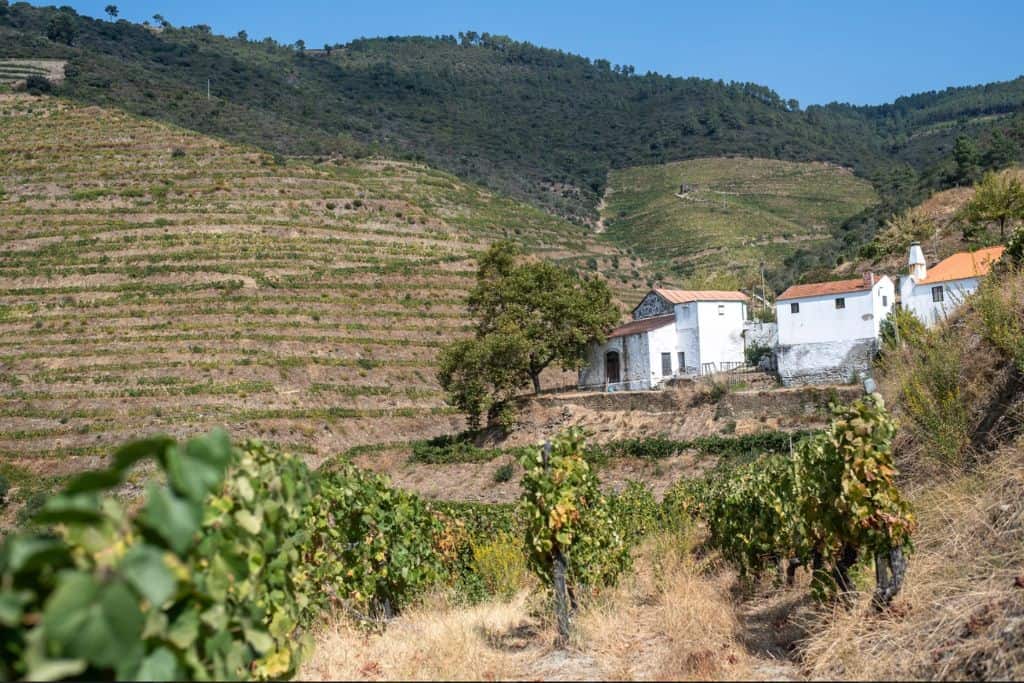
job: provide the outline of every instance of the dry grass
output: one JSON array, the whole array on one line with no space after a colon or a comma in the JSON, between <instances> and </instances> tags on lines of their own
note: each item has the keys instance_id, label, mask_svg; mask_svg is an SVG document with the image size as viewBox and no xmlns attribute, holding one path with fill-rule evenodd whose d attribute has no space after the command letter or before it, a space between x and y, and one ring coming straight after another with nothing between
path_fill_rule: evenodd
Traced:
<instances>
[{"instance_id":1,"label":"dry grass","mask_svg":"<svg viewBox=\"0 0 1024 683\"><path fill-rule=\"evenodd\" d=\"M1024 449L1008 449L975 473L929 487L914 497L921 518L904 590L891 614L882 617L871 614L865 594L854 610L803 614L804 626L811 635L801 646L805 674L815 678L891 679L1021 679L1024 675Z\"/></svg>"},{"instance_id":2,"label":"dry grass","mask_svg":"<svg viewBox=\"0 0 1024 683\"><path fill-rule=\"evenodd\" d=\"M737 639L739 627L729 593L731 573L711 572L694 558L687 541L663 534L650 539L638 553L636 568L619 586L593 598L578 614L570 647L562 652L553 648L555 635L543 596L522 590L510 603L490 602L471 607L456 606L440 595L396 618L382 634L366 634L343 620L328 624L319 635L316 652L300 673L301 679L477 679L584 680L603 679L744 679L763 673Z\"/></svg>"}]
</instances>

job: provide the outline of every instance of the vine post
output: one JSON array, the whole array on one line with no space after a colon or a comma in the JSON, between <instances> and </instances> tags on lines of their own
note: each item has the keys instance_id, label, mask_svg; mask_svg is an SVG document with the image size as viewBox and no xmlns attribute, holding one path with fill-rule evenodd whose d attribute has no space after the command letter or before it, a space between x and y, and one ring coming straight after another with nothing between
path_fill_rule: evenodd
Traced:
<instances>
[{"instance_id":1,"label":"vine post","mask_svg":"<svg viewBox=\"0 0 1024 683\"><path fill-rule=\"evenodd\" d=\"M567 563L561 547L556 545L554 549L552 561L552 574L558 637L555 645L560 648L565 647L568 643L570 631L570 610L567 583ZM542 459L545 475L550 476L550 460L552 449L551 441L545 441L542 452Z\"/></svg>"}]
</instances>

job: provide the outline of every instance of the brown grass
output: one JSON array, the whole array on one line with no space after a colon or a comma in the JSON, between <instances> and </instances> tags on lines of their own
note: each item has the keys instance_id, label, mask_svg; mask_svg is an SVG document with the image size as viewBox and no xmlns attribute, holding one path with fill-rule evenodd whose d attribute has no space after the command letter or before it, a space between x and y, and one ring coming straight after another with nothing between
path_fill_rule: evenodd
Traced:
<instances>
[{"instance_id":1,"label":"brown grass","mask_svg":"<svg viewBox=\"0 0 1024 683\"><path fill-rule=\"evenodd\" d=\"M1009 448L973 474L927 488L914 497L921 519L903 593L890 614L878 617L871 612L866 593L852 611L810 611L802 615L805 630L812 635L800 646L805 673L814 678L891 679L1021 679L1024 675L1024 448Z\"/></svg>"},{"instance_id":2,"label":"brown grass","mask_svg":"<svg viewBox=\"0 0 1024 683\"><path fill-rule=\"evenodd\" d=\"M394 620L382 634L367 634L343 620L330 623L320 632L315 653L298 675L303 679L445 679L466 680L524 679L537 680L622 679L730 679L777 675L778 670L764 671L738 641L739 626L729 592L733 576L695 560L688 542L666 534L649 539L637 554L636 569L618 586L590 599L577 616L569 649L557 651L553 646L555 635L544 596L536 592L522 591L508 603L493 601L470 607L453 605L444 595L437 595Z\"/></svg>"}]
</instances>

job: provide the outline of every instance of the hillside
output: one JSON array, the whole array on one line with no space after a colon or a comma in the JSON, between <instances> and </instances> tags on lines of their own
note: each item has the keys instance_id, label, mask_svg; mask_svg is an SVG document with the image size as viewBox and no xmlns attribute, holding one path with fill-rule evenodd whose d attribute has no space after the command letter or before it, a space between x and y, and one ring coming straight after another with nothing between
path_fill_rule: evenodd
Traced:
<instances>
[{"instance_id":1,"label":"hillside","mask_svg":"<svg viewBox=\"0 0 1024 683\"><path fill-rule=\"evenodd\" d=\"M760 282L759 263L764 262L770 278L786 283L785 261L799 249L819 252L832 250L833 233L845 220L874 203L878 198L869 183L834 165L740 158L712 158L612 171L602 213L608 239L625 248L631 248L663 269L664 273L696 286L747 287Z\"/></svg>"},{"instance_id":2,"label":"hillside","mask_svg":"<svg viewBox=\"0 0 1024 683\"><path fill-rule=\"evenodd\" d=\"M869 171L885 161L881 144L855 116L830 128L816 124L770 89L754 84L637 74L608 64L487 34L359 40L326 52L301 51L273 42L216 36L203 26L153 30L123 21L114 23L66 13L75 32L70 46L47 38L48 28L58 10L18 4L0 10L0 57L50 57L70 60L65 94L84 101L123 108L197 130L291 154L362 153L374 147L427 159L431 164L567 215L592 219L608 168L725 153L837 161ZM207 78L212 82L213 100L204 98Z\"/></svg>"},{"instance_id":3,"label":"hillside","mask_svg":"<svg viewBox=\"0 0 1024 683\"><path fill-rule=\"evenodd\" d=\"M0 456L50 476L87 466L113 443L161 430L186 435L223 423L237 436L260 436L318 459L355 445L430 436L459 429L463 419L445 408L432 361L440 345L465 330L463 295L473 281L474 255L492 240L509 236L535 254L588 268L608 267L618 251L592 241L586 230L418 164L380 160L293 162L116 111L21 95L0 95L0 318ZM608 270L618 297L631 304L644 285L625 271Z\"/></svg>"},{"instance_id":4,"label":"hillside","mask_svg":"<svg viewBox=\"0 0 1024 683\"><path fill-rule=\"evenodd\" d=\"M477 679L566 680L1016 680L1024 673L1024 367L1024 277L1019 270L999 273L958 315L924 337L887 352L877 370L886 404L900 422L895 444L900 488L911 500L917 522L904 587L888 612L877 613L870 603L875 580L869 562L858 563L849 602L813 600L803 569L790 586L772 568L759 578L743 577L715 551L709 551L700 525L669 534L652 533L634 552L635 566L615 586L582 603L571 647L564 651L551 648L555 627L534 581L520 573L511 597L467 606L441 592L389 623L387 630L371 635L342 618L327 623L318 637L318 650L300 674L312 680L399 678L416 676Z\"/></svg>"},{"instance_id":5,"label":"hillside","mask_svg":"<svg viewBox=\"0 0 1024 683\"><path fill-rule=\"evenodd\" d=\"M935 263L959 251L970 250L999 243L998 231L992 225L987 229L966 225L959 214L974 195L974 187L969 185L935 192L919 203L890 218L870 242L862 246L857 257L836 267L833 272L838 276L850 277L869 269L898 276L906 272L909 245L913 240L920 243L929 264ZM1014 166L1000 172L1004 175L1013 175L1024 180L1024 167Z\"/></svg>"}]
</instances>

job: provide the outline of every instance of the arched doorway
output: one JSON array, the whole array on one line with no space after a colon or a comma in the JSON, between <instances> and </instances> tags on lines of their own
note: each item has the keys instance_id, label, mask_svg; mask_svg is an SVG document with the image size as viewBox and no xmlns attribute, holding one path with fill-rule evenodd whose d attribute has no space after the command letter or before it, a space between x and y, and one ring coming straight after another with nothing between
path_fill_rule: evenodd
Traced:
<instances>
[{"instance_id":1,"label":"arched doorway","mask_svg":"<svg viewBox=\"0 0 1024 683\"><path fill-rule=\"evenodd\" d=\"M608 351L606 354L606 381L609 383L619 383L621 380L620 365L620 357L618 351Z\"/></svg>"}]
</instances>

